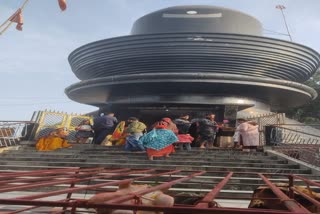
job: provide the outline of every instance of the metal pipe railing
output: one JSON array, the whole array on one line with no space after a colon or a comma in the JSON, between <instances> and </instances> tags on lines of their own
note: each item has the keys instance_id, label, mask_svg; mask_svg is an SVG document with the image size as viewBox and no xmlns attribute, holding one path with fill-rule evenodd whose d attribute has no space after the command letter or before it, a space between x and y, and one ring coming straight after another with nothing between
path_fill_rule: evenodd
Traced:
<instances>
[{"instance_id":1,"label":"metal pipe railing","mask_svg":"<svg viewBox=\"0 0 320 214\"><path fill-rule=\"evenodd\" d=\"M272 125L270 130L269 136L270 141L269 143L273 146L273 150L277 151L290 157L305 162L314 166L320 166L320 135L319 135L301 130L296 130L292 128L293 123L290 128L285 127L281 125ZM303 127L300 124L299 127Z\"/></svg>"},{"instance_id":2,"label":"metal pipe railing","mask_svg":"<svg viewBox=\"0 0 320 214\"><path fill-rule=\"evenodd\" d=\"M219 193L224 186L225 186L232 176L233 174L233 172L229 172L227 176L219 183L215 186L215 188L204 197L201 202L196 205L196 207L200 207L205 208L210 207L210 204L215 198Z\"/></svg>"},{"instance_id":3,"label":"metal pipe railing","mask_svg":"<svg viewBox=\"0 0 320 214\"><path fill-rule=\"evenodd\" d=\"M271 201L280 200L289 210L277 210L270 208L270 210L251 208L227 208L211 206L211 202L216 199L224 186L228 184L234 174L238 174L231 172L223 172L225 176L221 176L221 180L197 205L176 205L172 207L166 207L142 205L129 205L121 203L135 199L139 199L144 195L156 191L164 189L168 189L174 185L187 181L195 177L200 180L202 175L210 171L196 171L188 170L184 171L178 170L168 171L160 170L160 172L153 169L145 169L137 170L124 168L122 169L107 169L98 167L94 168L87 168L81 169L77 168L50 170L40 170L33 172L3 173L1 180L12 179L7 183L23 182L32 183L2 188L2 192L6 192L26 190L32 190L32 188L47 187L59 184L70 184L65 187L60 185L56 188L64 188L58 190L32 194L14 198L0 198L0 204L13 205L24 205L33 207L21 207L17 210L11 212L8 209L6 213L17 213L33 209L44 206L49 207L62 207L62 214L64 210L75 214L78 208L100 208L115 209L138 210L160 211L168 213L226 213L224 214L247 213L288 213L288 211L296 213L311 213L296 200L295 192L307 200L314 206L319 207L320 202L315 201L307 192L301 192L301 189L294 185L294 179L298 179L304 181L308 187L313 186L320 187L319 183L297 175L281 174L267 174L271 178L266 178L266 174L252 173L247 173L258 175L265 184L273 191L275 196L260 197L250 198ZM138 181L153 181L157 185L138 191L129 193L102 203L95 203L79 198L71 198L71 194L85 190L101 191L98 188L102 188ZM288 178L289 182L287 187L288 193L282 190L269 180L274 176ZM56 181L44 182L38 182L32 179L44 178L57 179L58 183L53 183ZM83 181L92 181L98 184L88 185L77 187L78 184L84 185ZM55 196L59 196L63 198L56 201L46 199L46 197ZM159 182L153 179L161 177L166 181ZM238 200L243 198L234 197L233 200ZM171 175L178 175L174 179ZM114 180L104 180L110 178ZM172 179L167 180L168 177ZM24 181L22 180L27 176Z\"/></svg>"},{"instance_id":4,"label":"metal pipe railing","mask_svg":"<svg viewBox=\"0 0 320 214\"><path fill-rule=\"evenodd\" d=\"M0 121L0 146L3 147L13 146L17 145L21 138L26 137L30 125L33 124L34 124L34 122L28 121Z\"/></svg>"},{"instance_id":5,"label":"metal pipe railing","mask_svg":"<svg viewBox=\"0 0 320 214\"><path fill-rule=\"evenodd\" d=\"M169 188L175 184L188 180L192 178L203 174L207 172L203 171L200 171L184 177L179 179L174 180L172 181L161 184L154 187L149 188L145 190L137 191L134 195L130 195L122 196L112 200L108 201L108 203L119 203L127 201L136 197L136 195L142 195L153 192L153 191L160 190L164 189Z\"/></svg>"},{"instance_id":6,"label":"metal pipe railing","mask_svg":"<svg viewBox=\"0 0 320 214\"><path fill-rule=\"evenodd\" d=\"M312 213L309 211L294 200L290 198L284 193L276 186L267 179L264 175L259 173L258 175L260 176L265 183L269 186L272 191L283 203L291 212L298 213Z\"/></svg>"},{"instance_id":7,"label":"metal pipe railing","mask_svg":"<svg viewBox=\"0 0 320 214\"><path fill-rule=\"evenodd\" d=\"M187 206L173 207L168 207L145 205L123 204L95 203L97 204L90 203L90 204L85 201L80 201L82 200L77 201L65 202L55 201L41 200L33 201L17 199L0 199L0 204L19 205L25 205L30 206L34 205L41 206L60 207L64 207L93 208L106 208L114 210L116 209L127 210L157 211L160 212L171 213L192 214L196 213L203 214L255 214L259 213L264 214L288 214L288 211L280 210L259 209L251 208L200 208ZM311 212L295 212L295 214L305 214ZM11 212L5 212L8 214Z\"/></svg>"},{"instance_id":8,"label":"metal pipe railing","mask_svg":"<svg viewBox=\"0 0 320 214\"><path fill-rule=\"evenodd\" d=\"M174 174L180 172L180 170L174 170L176 171L171 171L157 174L142 176L130 179L126 179L119 181L115 181L99 183L100 184L89 185L85 187L79 187L70 189L66 189L48 192L46 193L42 193L30 196L26 196L15 198L18 199L26 199L31 200L39 198L47 197L52 196L63 194L65 193L76 192L83 190L87 190L94 189L106 186L117 185L123 184L137 180L139 180L147 178L157 177L163 175ZM136 173L151 172L156 171L153 169L148 169L150 170L132 171L128 173L120 174L121 175L127 175ZM92 180L90 179L92 178L88 179L86 180Z\"/></svg>"}]
</instances>

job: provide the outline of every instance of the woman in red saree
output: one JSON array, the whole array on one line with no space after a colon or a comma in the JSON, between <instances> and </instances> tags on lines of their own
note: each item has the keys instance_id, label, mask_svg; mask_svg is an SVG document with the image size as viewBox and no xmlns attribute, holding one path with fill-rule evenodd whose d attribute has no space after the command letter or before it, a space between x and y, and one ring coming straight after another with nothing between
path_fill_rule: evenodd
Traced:
<instances>
[{"instance_id":1,"label":"woman in red saree","mask_svg":"<svg viewBox=\"0 0 320 214\"><path fill-rule=\"evenodd\" d=\"M173 143L177 142L178 140L177 136L170 130L168 130L166 125L164 124L166 123L159 122L154 128L154 129L143 136L138 140L143 144L143 146L147 148L147 153L149 160L153 160L154 157L160 157L164 156L169 157L170 154L175 151L174 148Z\"/></svg>"}]
</instances>

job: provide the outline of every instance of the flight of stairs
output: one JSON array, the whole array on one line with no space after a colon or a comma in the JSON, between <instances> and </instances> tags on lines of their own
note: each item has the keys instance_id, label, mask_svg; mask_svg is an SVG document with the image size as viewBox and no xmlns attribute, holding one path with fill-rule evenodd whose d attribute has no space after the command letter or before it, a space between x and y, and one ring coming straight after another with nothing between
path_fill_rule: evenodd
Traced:
<instances>
[{"instance_id":1,"label":"flight of stairs","mask_svg":"<svg viewBox=\"0 0 320 214\"><path fill-rule=\"evenodd\" d=\"M284 158L278 157L266 152L262 152L246 153L238 150L228 149L224 149L202 150L194 148L190 151L177 151L168 158L158 158L152 161L148 160L146 153L136 152L127 152L119 147L106 147L88 144L75 145L71 148L60 149L55 151L40 152L35 150L34 146L27 145L23 146L16 150L6 150L0 154L0 172L22 171L31 170L50 169L68 167L94 167L117 168L171 170L179 169L184 171L176 177L181 177L189 171L207 171L204 175L196 177L190 180L172 186L169 190L169 194L174 195L184 194L197 195L203 195L209 192L213 188L226 176L228 171L234 172L233 176L219 194L222 203L227 202L226 198L238 197L239 198L246 198L245 202L239 202L238 206L247 206L254 190L259 186L265 184L256 173L279 173L300 175L309 179L317 181L319 176L315 174L309 169L300 167L300 165L290 163ZM273 176L270 180L275 183L287 183L289 180L282 176ZM139 181L136 183L152 184L156 183L153 178L149 180ZM67 187L62 185L51 187L51 190ZM157 183L166 182L166 178L158 178ZM95 191L87 192L88 196L95 194ZM32 191L45 191L42 187ZM303 184L297 181L296 185ZM234 206L234 201L229 202Z\"/></svg>"},{"instance_id":2,"label":"flight of stairs","mask_svg":"<svg viewBox=\"0 0 320 214\"><path fill-rule=\"evenodd\" d=\"M237 173L232 177L247 178L244 185L235 185L231 188L253 190L259 184L256 182L249 182L251 177L257 177L251 173L280 173L301 175L310 179L318 177L312 174L310 169L300 168L299 164L289 164L286 159L277 157L263 152L246 153L238 150L228 149L201 150L194 147L192 151L177 151L168 158L156 158L152 161L148 160L146 153L124 151L121 147L107 147L96 145L86 144L78 145L73 145L73 148L68 148L51 151L40 152L35 150L34 146L23 146L16 150L8 150L0 154L0 171L13 170L30 170L45 169L67 167L94 167L117 168L150 169L148 168L172 170L176 169L197 171L204 170L213 176L221 175L221 172L231 171Z\"/></svg>"}]
</instances>

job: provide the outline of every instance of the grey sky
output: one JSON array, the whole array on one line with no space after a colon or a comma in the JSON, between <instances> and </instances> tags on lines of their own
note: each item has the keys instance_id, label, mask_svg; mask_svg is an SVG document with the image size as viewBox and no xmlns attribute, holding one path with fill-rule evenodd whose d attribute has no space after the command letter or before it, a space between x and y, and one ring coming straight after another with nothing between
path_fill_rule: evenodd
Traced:
<instances>
[{"instance_id":1,"label":"grey sky","mask_svg":"<svg viewBox=\"0 0 320 214\"><path fill-rule=\"evenodd\" d=\"M71 71L67 58L71 51L87 43L107 38L129 34L133 22L138 18L146 14L166 7L180 5L209 5L220 6L238 10L256 17L263 25L264 29L286 33L285 26L280 11L274 8L279 4L285 5L285 13L293 41L308 46L320 52L319 36L320 32L320 0L284 0L280 1L272 0L149 0L67 0L69 6L65 12L60 11L56 0L30 0L24 11L24 28L22 32L17 31L14 26L0 37L0 73L1 77L0 120L29 120L34 110L50 109L68 112L83 113L96 110L95 107L79 104L68 99L64 93L64 89L68 86L79 81ZM0 22L5 21L22 4L23 0L0 0ZM288 40L287 36L274 35L265 30L265 36Z\"/></svg>"}]
</instances>

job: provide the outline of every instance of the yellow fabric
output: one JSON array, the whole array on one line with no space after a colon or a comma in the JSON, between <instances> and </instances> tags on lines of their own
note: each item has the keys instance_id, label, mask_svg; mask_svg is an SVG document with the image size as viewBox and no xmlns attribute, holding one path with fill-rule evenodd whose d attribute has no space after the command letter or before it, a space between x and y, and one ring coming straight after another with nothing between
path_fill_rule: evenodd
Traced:
<instances>
[{"instance_id":1,"label":"yellow fabric","mask_svg":"<svg viewBox=\"0 0 320 214\"><path fill-rule=\"evenodd\" d=\"M71 146L72 145L68 144L68 141L59 137L51 136L47 136L49 137L43 137L39 139L36 145L36 149L39 151L50 151L55 150L61 148L66 148Z\"/></svg>"},{"instance_id":2,"label":"yellow fabric","mask_svg":"<svg viewBox=\"0 0 320 214\"><path fill-rule=\"evenodd\" d=\"M124 132L125 128L125 121L121 121L117 126L114 131L111 137L110 139L109 137L109 141L111 141L113 145L119 146L124 145L126 140L126 135L128 135Z\"/></svg>"},{"instance_id":3,"label":"yellow fabric","mask_svg":"<svg viewBox=\"0 0 320 214\"><path fill-rule=\"evenodd\" d=\"M101 145L106 146L112 146L112 141L111 143L110 138L113 136L111 135L107 135L103 142L102 141Z\"/></svg>"},{"instance_id":4,"label":"yellow fabric","mask_svg":"<svg viewBox=\"0 0 320 214\"><path fill-rule=\"evenodd\" d=\"M110 139L110 141L116 141L120 138L122 137L125 127L125 121L121 121L116 127Z\"/></svg>"},{"instance_id":5,"label":"yellow fabric","mask_svg":"<svg viewBox=\"0 0 320 214\"><path fill-rule=\"evenodd\" d=\"M103 142L102 141L101 145L106 146L120 146L125 144L126 138L124 137L125 138L120 138L117 140L112 140L111 142L112 136L113 135L107 135Z\"/></svg>"},{"instance_id":6,"label":"yellow fabric","mask_svg":"<svg viewBox=\"0 0 320 214\"><path fill-rule=\"evenodd\" d=\"M115 143L116 146L120 146L125 145L126 139L124 136L123 138L119 138Z\"/></svg>"}]
</instances>

